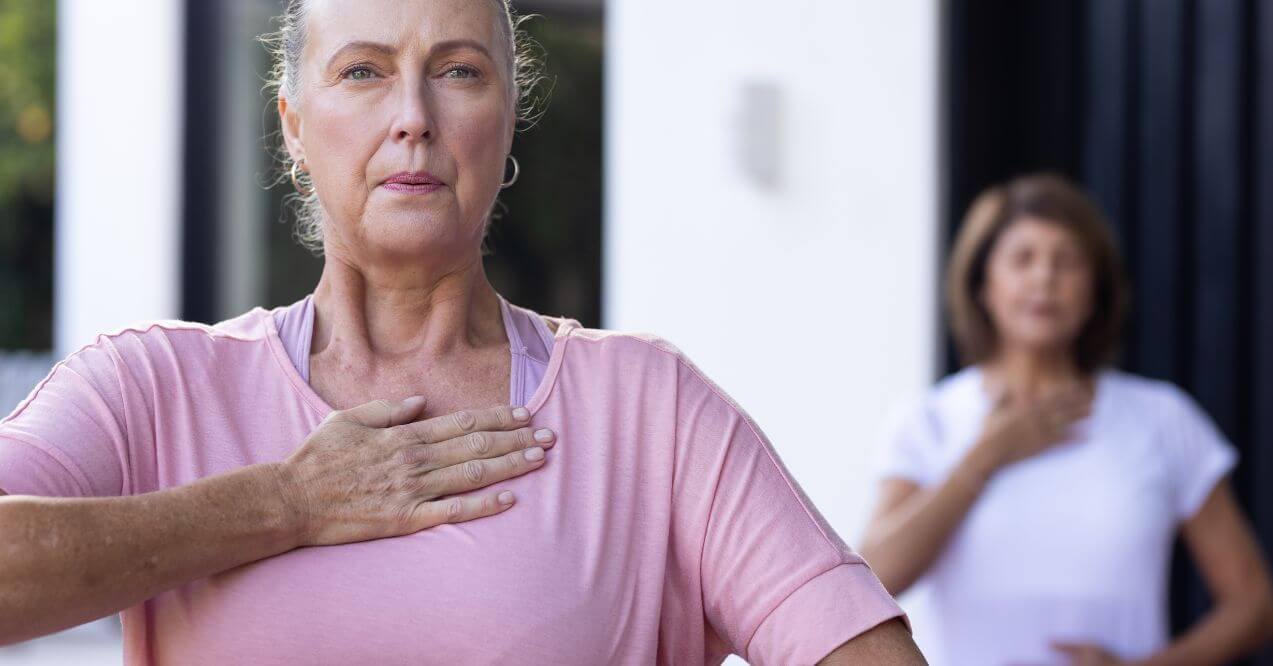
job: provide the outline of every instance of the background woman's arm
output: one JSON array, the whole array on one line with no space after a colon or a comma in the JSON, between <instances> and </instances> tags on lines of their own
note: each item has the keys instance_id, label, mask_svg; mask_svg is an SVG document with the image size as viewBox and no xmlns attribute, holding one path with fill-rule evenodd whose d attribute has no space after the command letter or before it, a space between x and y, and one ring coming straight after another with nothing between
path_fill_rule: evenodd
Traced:
<instances>
[{"instance_id":1,"label":"background woman's arm","mask_svg":"<svg viewBox=\"0 0 1273 666\"><path fill-rule=\"evenodd\" d=\"M1076 388L1030 402L1018 401L1007 395L1001 397L987 418L981 436L944 480L926 489L905 479L888 479L881 483L880 497L859 551L891 594L899 595L919 579L940 555L951 536L972 508L992 476L1001 468L1044 451L1066 440L1072 424L1090 414L1091 392Z\"/></svg>"},{"instance_id":2,"label":"background woman's arm","mask_svg":"<svg viewBox=\"0 0 1273 666\"><path fill-rule=\"evenodd\" d=\"M1209 612L1165 650L1146 661L1145 666L1225 663L1250 653L1273 638L1273 590L1267 565L1251 528L1234 497L1230 484L1226 479L1216 487L1198 512L1183 525L1182 534L1187 547L1211 591L1214 603Z\"/></svg>"},{"instance_id":3,"label":"background woman's arm","mask_svg":"<svg viewBox=\"0 0 1273 666\"><path fill-rule=\"evenodd\" d=\"M959 466L942 482L930 488L922 488L916 483L900 479L887 479L881 483L879 500L858 551L892 595L900 595L922 576L941 553L950 537L979 497L995 467L983 448L975 447Z\"/></svg>"}]
</instances>

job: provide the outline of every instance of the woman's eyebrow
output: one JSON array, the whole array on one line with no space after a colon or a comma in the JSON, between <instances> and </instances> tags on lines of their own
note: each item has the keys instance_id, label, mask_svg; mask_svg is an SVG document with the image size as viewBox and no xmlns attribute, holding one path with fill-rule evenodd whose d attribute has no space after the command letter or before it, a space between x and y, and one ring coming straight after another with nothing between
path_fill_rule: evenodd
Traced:
<instances>
[{"instance_id":1,"label":"woman's eyebrow","mask_svg":"<svg viewBox=\"0 0 1273 666\"><path fill-rule=\"evenodd\" d=\"M466 38L459 38L437 42L431 49L431 53L453 51L467 48L477 51L483 55L488 59L493 59L487 47L477 40Z\"/></svg>"},{"instance_id":2,"label":"woman's eyebrow","mask_svg":"<svg viewBox=\"0 0 1273 666\"><path fill-rule=\"evenodd\" d=\"M356 51L369 50L391 57L397 53L397 49L389 44L370 41L357 40L348 42L335 51L329 59L327 66L329 70L338 58L349 51ZM453 51L467 48L477 51L488 59L493 59L488 48L477 40L466 38L458 38L435 43L430 50L431 53Z\"/></svg>"},{"instance_id":3,"label":"woman's eyebrow","mask_svg":"<svg viewBox=\"0 0 1273 666\"><path fill-rule=\"evenodd\" d=\"M336 50L329 59L327 66L330 69L335 61L342 55L350 51L359 51L368 50L376 52L386 56L393 56L397 49L387 44L369 41L351 41L346 43Z\"/></svg>"}]
</instances>

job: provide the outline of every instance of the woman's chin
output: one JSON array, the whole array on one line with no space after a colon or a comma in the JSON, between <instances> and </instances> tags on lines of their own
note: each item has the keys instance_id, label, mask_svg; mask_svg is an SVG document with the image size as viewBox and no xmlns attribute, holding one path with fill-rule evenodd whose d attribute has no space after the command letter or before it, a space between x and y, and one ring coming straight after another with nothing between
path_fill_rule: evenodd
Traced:
<instances>
[{"instance_id":1,"label":"woman's chin","mask_svg":"<svg viewBox=\"0 0 1273 666\"><path fill-rule=\"evenodd\" d=\"M391 220L379 220L373 226L363 227L362 244L376 254L387 257L423 257L444 255L452 257L464 254L470 250L476 251L479 244L475 244L461 225L453 220L441 220L430 217L418 216L414 218L402 218Z\"/></svg>"},{"instance_id":2,"label":"woman's chin","mask_svg":"<svg viewBox=\"0 0 1273 666\"><path fill-rule=\"evenodd\" d=\"M1024 350L1029 350L1032 354L1051 355L1071 348L1073 341L1071 336L1057 334L1053 332L1032 332L1027 334L1021 333L1011 336L1011 346Z\"/></svg>"}]
</instances>

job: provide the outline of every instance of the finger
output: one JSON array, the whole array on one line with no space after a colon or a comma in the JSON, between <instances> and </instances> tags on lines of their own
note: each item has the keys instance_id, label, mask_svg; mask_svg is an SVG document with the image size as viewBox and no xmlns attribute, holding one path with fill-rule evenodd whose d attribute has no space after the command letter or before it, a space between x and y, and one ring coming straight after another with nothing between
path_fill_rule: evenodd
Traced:
<instances>
[{"instance_id":1,"label":"finger","mask_svg":"<svg viewBox=\"0 0 1273 666\"><path fill-rule=\"evenodd\" d=\"M539 447L534 447L522 451L518 451L495 458L469 461L429 473L423 487L425 492L432 497L439 497L457 494L484 487L527 473L541 467L546 459L545 450Z\"/></svg>"},{"instance_id":2,"label":"finger","mask_svg":"<svg viewBox=\"0 0 1273 666\"><path fill-rule=\"evenodd\" d=\"M516 500L515 496L510 490L497 493L489 493L484 495L451 497L443 500L424 502L417 508L411 528L416 531L448 523L460 523L498 514L513 506Z\"/></svg>"},{"instance_id":3,"label":"finger","mask_svg":"<svg viewBox=\"0 0 1273 666\"><path fill-rule=\"evenodd\" d=\"M548 429L535 429L527 427L508 432L494 431L481 431L435 444L415 445L408 450L406 461L420 465L422 471L429 471L457 465L472 460L494 458L533 447L550 448L555 444L555 433Z\"/></svg>"},{"instance_id":4,"label":"finger","mask_svg":"<svg viewBox=\"0 0 1273 666\"><path fill-rule=\"evenodd\" d=\"M332 416L370 427L385 428L397 426L415 421L423 414L426 400L421 396L413 396L401 401L393 401L382 399L369 402L349 409L337 412Z\"/></svg>"},{"instance_id":5,"label":"finger","mask_svg":"<svg viewBox=\"0 0 1273 666\"><path fill-rule=\"evenodd\" d=\"M1012 393L1004 385L996 384L987 389L993 409L1006 409L1014 404Z\"/></svg>"},{"instance_id":6,"label":"finger","mask_svg":"<svg viewBox=\"0 0 1273 666\"><path fill-rule=\"evenodd\" d=\"M392 429L395 435L401 437L404 441L414 443L438 443L480 431L505 431L524 426L530 419L529 411L522 407L500 406L486 409L472 410L463 410L421 421L402 424Z\"/></svg>"},{"instance_id":7,"label":"finger","mask_svg":"<svg viewBox=\"0 0 1273 666\"><path fill-rule=\"evenodd\" d=\"M1090 644L1061 641L1055 641L1050 644L1053 649L1066 655L1073 660L1084 660L1093 656L1098 653L1099 648Z\"/></svg>"},{"instance_id":8,"label":"finger","mask_svg":"<svg viewBox=\"0 0 1273 666\"><path fill-rule=\"evenodd\" d=\"M1056 411L1056 417L1068 425L1086 418L1090 416L1092 411L1092 406L1088 403L1077 404L1069 405Z\"/></svg>"}]
</instances>

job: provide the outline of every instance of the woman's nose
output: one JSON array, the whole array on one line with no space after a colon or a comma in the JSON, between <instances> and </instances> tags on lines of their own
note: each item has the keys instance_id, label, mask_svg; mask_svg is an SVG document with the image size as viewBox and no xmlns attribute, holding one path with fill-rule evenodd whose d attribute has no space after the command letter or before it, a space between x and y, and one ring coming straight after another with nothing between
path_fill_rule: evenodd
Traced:
<instances>
[{"instance_id":1,"label":"woman's nose","mask_svg":"<svg viewBox=\"0 0 1273 666\"><path fill-rule=\"evenodd\" d=\"M401 93L396 103L398 108L391 128L391 132L395 139L402 141L421 141L428 140L433 135L432 119L427 96L421 85L406 85L401 88Z\"/></svg>"},{"instance_id":2,"label":"woman's nose","mask_svg":"<svg viewBox=\"0 0 1273 666\"><path fill-rule=\"evenodd\" d=\"M1038 262L1038 265L1033 273L1033 277L1040 286L1051 286L1055 284L1059 276L1059 267L1055 261L1046 260Z\"/></svg>"}]
</instances>

